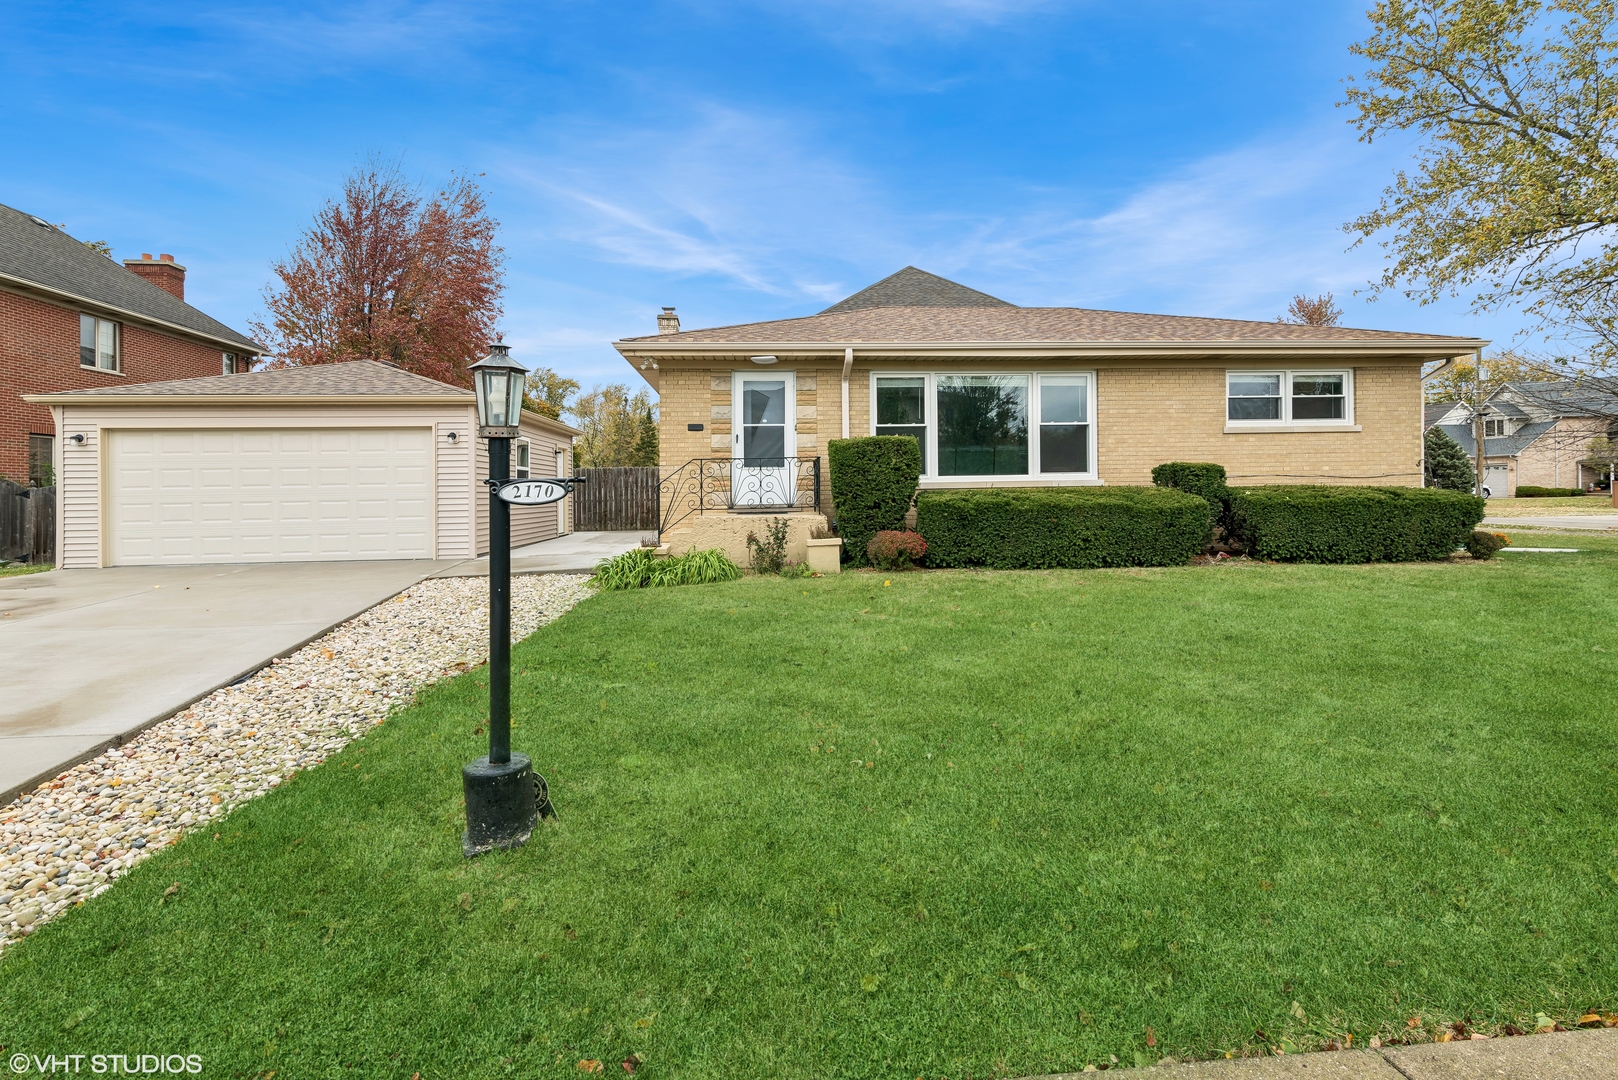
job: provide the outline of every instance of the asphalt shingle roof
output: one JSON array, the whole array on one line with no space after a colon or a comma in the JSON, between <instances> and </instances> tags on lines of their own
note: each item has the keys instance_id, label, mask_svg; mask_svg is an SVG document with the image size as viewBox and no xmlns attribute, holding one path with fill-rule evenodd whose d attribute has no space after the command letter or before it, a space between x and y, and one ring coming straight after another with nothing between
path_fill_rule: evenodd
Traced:
<instances>
[{"instance_id":1,"label":"asphalt shingle roof","mask_svg":"<svg viewBox=\"0 0 1618 1080\"><path fill-rule=\"evenodd\" d=\"M1293 343L1443 341L1449 336L1233 319L1161 315L1065 307L1020 307L916 269L911 266L812 316L622 339L626 343L657 342L668 344L811 344L999 342L1195 343ZM1455 336L1458 349L1474 340Z\"/></svg>"},{"instance_id":2,"label":"asphalt shingle roof","mask_svg":"<svg viewBox=\"0 0 1618 1080\"><path fill-rule=\"evenodd\" d=\"M1541 436L1556 426L1559 420L1551 420L1525 425L1512 435L1500 437L1485 437L1486 456L1516 456ZM1469 457L1475 457L1475 444L1471 424L1443 424L1438 426L1461 446Z\"/></svg>"},{"instance_id":3,"label":"asphalt shingle roof","mask_svg":"<svg viewBox=\"0 0 1618 1080\"><path fill-rule=\"evenodd\" d=\"M821 315L878 307L1014 307L1005 301L911 266L907 267L827 308Z\"/></svg>"},{"instance_id":4,"label":"asphalt shingle roof","mask_svg":"<svg viewBox=\"0 0 1618 1080\"><path fill-rule=\"evenodd\" d=\"M1601 377L1588 377L1576 379L1513 382L1505 384L1491 396L1492 399L1510 393L1539 407L1555 411L1562 415L1612 415L1618 412L1618 379Z\"/></svg>"},{"instance_id":5,"label":"asphalt shingle roof","mask_svg":"<svg viewBox=\"0 0 1618 1080\"><path fill-rule=\"evenodd\" d=\"M107 386L75 391L51 397L153 397L174 398L224 396L378 396L463 397L471 402L473 392L375 361L361 360L338 363L292 367L170 381Z\"/></svg>"},{"instance_id":6,"label":"asphalt shingle roof","mask_svg":"<svg viewBox=\"0 0 1618 1080\"><path fill-rule=\"evenodd\" d=\"M169 324L236 345L244 351L264 353L264 347L177 298L110 259L95 252L76 239L33 216L0 203L0 274Z\"/></svg>"}]
</instances>

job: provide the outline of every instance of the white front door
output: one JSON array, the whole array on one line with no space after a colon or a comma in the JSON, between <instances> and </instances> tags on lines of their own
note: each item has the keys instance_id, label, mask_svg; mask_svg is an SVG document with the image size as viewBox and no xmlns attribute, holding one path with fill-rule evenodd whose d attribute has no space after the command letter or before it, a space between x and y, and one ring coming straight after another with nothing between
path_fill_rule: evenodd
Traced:
<instances>
[{"instance_id":1,"label":"white front door","mask_svg":"<svg viewBox=\"0 0 1618 1080\"><path fill-rule=\"evenodd\" d=\"M795 380L793 371L737 372L733 376L731 503L736 506L792 506L796 498Z\"/></svg>"}]
</instances>

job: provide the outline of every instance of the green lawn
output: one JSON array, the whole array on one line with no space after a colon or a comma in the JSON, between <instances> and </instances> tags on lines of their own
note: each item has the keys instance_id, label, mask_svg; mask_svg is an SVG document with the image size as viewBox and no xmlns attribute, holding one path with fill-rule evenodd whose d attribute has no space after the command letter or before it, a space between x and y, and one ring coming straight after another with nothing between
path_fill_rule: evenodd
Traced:
<instances>
[{"instance_id":1,"label":"green lawn","mask_svg":"<svg viewBox=\"0 0 1618 1080\"><path fill-rule=\"evenodd\" d=\"M1425 566L1324 567L1241 564L1147 571L861 574L802 581L771 579L598 596L516 649L517 744L543 763L561 814L519 852L462 861L459 765L480 753L481 672L443 684L347 752L139 867L124 883L0 957L0 1040L6 1051L200 1053L209 1076L449 1078L579 1076L578 1061L643 1055L642 1075L662 1077L991 1077L1230 1052L1404 1031L1407 1017L1492 1024L1618 1006L1617 539L1576 537L1589 552Z\"/></svg>"},{"instance_id":2,"label":"green lawn","mask_svg":"<svg viewBox=\"0 0 1618 1080\"><path fill-rule=\"evenodd\" d=\"M37 573L55 569L52 564L45 563L37 564L14 563L10 564L0 564L0 578Z\"/></svg>"}]
</instances>

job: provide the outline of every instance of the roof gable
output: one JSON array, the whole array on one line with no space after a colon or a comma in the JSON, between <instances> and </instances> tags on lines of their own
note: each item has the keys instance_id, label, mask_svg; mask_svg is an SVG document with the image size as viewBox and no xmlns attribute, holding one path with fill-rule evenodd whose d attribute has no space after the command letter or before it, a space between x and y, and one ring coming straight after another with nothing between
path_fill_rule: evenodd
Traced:
<instances>
[{"instance_id":1,"label":"roof gable","mask_svg":"<svg viewBox=\"0 0 1618 1080\"><path fill-rule=\"evenodd\" d=\"M76 239L37 218L0 203L0 275L48 290L167 324L256 353L264 352L262 346L88 247Z\"/></svg>"},{"instance_id":2,"label":"roof gable","mask_svg":"<svg viewBox=\"0 0 1618 1080\"><path fill-rule=\"evenodd\" d=\"M861 290L824 310L821 315L884 307L997 307L1010 308L1016 306L990 295L908 265L899 271Z\"/></svg>"}]
</instances>

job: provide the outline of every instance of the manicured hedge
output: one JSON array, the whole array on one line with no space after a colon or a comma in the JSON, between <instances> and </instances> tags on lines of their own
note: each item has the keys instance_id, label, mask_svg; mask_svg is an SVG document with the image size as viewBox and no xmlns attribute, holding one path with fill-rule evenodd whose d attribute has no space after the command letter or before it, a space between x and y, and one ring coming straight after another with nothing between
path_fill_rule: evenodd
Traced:
<instances>
[{"instance_id":1,"label":"manicured hedge","mask_svg":"<svg viewBox=\"0 0 1618 1080\"><path fill-rule=\"evenodd\" d=\"M1226 470L1222 465L1211 463L1169 462L1154 467L1151 474L1154 485L1174 488L1201 496L1209 502L1222 507L1230 494L1226 479Z\"/></svg>"},{"instance_id":2,"label":"manicured hedge","mask_svg":"<svg viewBox=\"0 0 1618 1080\"><path fill-rule=\"evenodd\" d=\"M982 566L999 569L1157 565L1181 565L1202 551L1209 535L1212 509L1204 498L1166 487L1104 487L1098 488L1006 489L924 491L917 498L917 530L927 542L927 564L936 567Z\"/></svg>"},{"instance_id":3,"label":"manicured hedge","mask_svg":"<svg viewBox=\"0 0 1618 1080\"><path fill-rule=\"evenodd\" d=\"M1575 497L1585 495L1584 491L1579 488L1569 488L1547 487L1531 485L1519 485L1516 489L1516 497Z\"/></svg>"},{"instance_id":4,"label":"manicured hedge","mask_svg":"<svg viewBox=\"0 0 1618 1080\"><path fill-rule=\"evenodd\" d=\"M1484 500L1466 493L1430 488L1276 485L1233 490L1231 504L1232 528L1254 557L1271 560L1331 563L1432 560L1446 558L1464 544L1484 513Z\"/></svg>"},{"instance_id":5,"label":"manicured hedge","mask_svg":"<svg viewBox=\"0 0 1618 1080\"><path fill-rule=\"evenodd\" d=\"M828 441L828 459L831 489L838 533L844 540L843 551L852 561L863 562L870 539L879 531L902 529L917 487L921 469L920 444L911 436L871 436Z\"/></svg>"}]
</instances>

